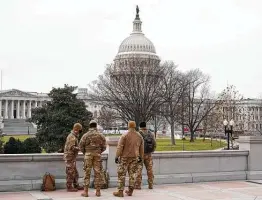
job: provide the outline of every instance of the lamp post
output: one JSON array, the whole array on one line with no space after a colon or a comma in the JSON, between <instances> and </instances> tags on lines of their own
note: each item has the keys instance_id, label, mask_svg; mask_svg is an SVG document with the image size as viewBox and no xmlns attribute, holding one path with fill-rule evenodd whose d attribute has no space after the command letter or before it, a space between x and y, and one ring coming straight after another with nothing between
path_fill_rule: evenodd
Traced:
<instances>
[{"instance_id":1,"label":"lamp post","mask_svg":"<svg viewBox=\"0 0 262 200\"><path fill-rule=\"evenodd\" d=\"M231 136L232 137L234 122L232 118L229 123L230 128L229 126L228 128L228 121L226 120L223 121L223 123L225 131L225 135L227 135L227 150L231 149L230 148L230 134Z\"/></svg>"}]
</instances>

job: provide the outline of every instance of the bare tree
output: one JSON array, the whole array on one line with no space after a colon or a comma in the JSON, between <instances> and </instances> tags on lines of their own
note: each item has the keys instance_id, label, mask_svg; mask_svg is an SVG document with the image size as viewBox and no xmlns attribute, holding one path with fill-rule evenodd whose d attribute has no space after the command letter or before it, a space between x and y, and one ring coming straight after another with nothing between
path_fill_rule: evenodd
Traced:
<instances>
[{"instance_id":1,"label":"bare tree","mask_svg":"<svg viewBox=\"0 0 262 200\"><path fill-rule=\"evenodd\" d=\"M157 132L162 129L162 130L165 129L166 125L166 122L165 117L164 117L161 115L155 115L153 118L153 120L151 120L151 124L154 128L155 139L157 136Z\"/></svg>"},{"instance_id":2,"label":"bare tree","mask_svg":"<svg viewBox=\"0 0 262 200\"><path fill-rule=\"evenodd\" d=\"M223 119L225 119L229 122L232 118L234 120L235 124L235 131L244 132L245 128L246 130L245 124L249 118L249 114L247 111L247 109L243 103L243 97L239 92L234 85L228 85L225 90L225 92L223 104Z\"/></svg>"},{"instance_id":3,"label":"bare tree","mask_svg":"<svg viewBox=\"0 0 262 200\"><path fill-rule=\"evenodd\" d=\"M189 71L186 75L188 83L189 83L188 88L183 96L182 100L184 105L181 111L179 112L183 114L184 121L179 123L188 127L191 136L190 141L193 142L194 140L194 133L199 129L202 124L204 120L208 115L217 105L222 104L222 99L223 93L222 93L216 97L211 96L209 88L209 77L201 72L199 69ZM179 117L178 121L181 120L182 117Z\"/></svg>"},{"instance_id":4,"label":"bare tree","mask_svg":"<svg viewBox=\"0 0 262 200\"><path fill-rule=\"evenodd\" d=\"M165 68L159 65L159 61L151 58L135 58L129 58L123 61L107 66L103 75L99 76L98 80L92 83L90 86L91 91L90 96L93 102L110 108L116 111L124 121L134 120L138 124L142 121L147 121L152 120L162 103L162 80L165 75Z\"/></svg>"},{"instance_id":5,"label":"bare tree","mask_svg":"<svg viewBox=\"0 0 262 200\"><path fill-rule=\"evenodd\" d=\"M175 62L165 62L164 64L163 62L163 66L167 71L166 75L163 79L163 99L164 103L161 108L160 111L170 126L171 132L171 141L174 146L175 144L175 139L174 135L175 129L175 123L177 119L178 111L178 107L183 94L185 90L186 86L183 81L183 75L176 68L178 67L173 63Z\"/></svg>"},{"instance_id":6,"label":"bare tree","mask_svg":"<svg viewBox=\"0 0 262 200\"><path fill-rule=\"evenodd\" d=\"M120 118L119 117L115 111L111 109L104 107L103 106L99 112L98 121L98 123L106 130L108 130L114 126L116 120Z\"/></svg>"},{"instance_id":7,"label":"bare tree","mask_svg":"<svg viewBox=\"0 0 262 200\"><path fill-rule=\"evenodd\" d=\"M223 115L221 109L221 105L217 104L206 116L203 121L202 125L203 129L203 141L205 141L206 134L209 133L212 142L212 140L213 136L217 134L218 131L222 131L223 129L222 125L223 119ZM212 105L212 103L213 102L207 102L207 107L206 109L210 108ZM218 135L221 137L221 134ZM211 105L209 105L210 103L211 103Z\"/></svg>"}]
</instances>

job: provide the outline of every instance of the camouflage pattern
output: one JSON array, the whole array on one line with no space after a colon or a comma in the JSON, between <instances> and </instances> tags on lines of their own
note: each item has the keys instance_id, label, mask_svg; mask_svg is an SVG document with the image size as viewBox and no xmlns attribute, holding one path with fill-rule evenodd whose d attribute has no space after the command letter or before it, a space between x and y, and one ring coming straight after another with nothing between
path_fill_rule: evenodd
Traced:
<instances>
[{"instance_id":1,"label":"camouflage pattern","mask_svg":"<svg viewBox=\"0 0 262 200\"><path fill-rule=\"evenodd\" d=\"M78 135L77 135L72 131L67 137L66 142L64 148L64 160L71 160L75 161L79 151L78 142Z\"/></svg>"},{"instance_id":2,"label":"camouflage pattern","mask_svg":"<svg viewBox=\"0 0 262 200\"><path fill-rule=\"evenodd\" d=\"M101 172L100 170L101 184L101 189L107 189L109 184L109 175L107 171L105 171L105 168L104 170L102 159L101 160L100 168ZM94 179L91 184L91 188L96 188L95 185L95 179Z\"/></svg>"},{"instance_id":3,"label":"camouflage pattern","mask_svg":"<svg viewBox=\"0 0 262 200\"><path fill-rule=\"evenodd\" d=\"M76 161L66 161L66 180L67 188L71 187L73 185L76 189L79 185L78 180L79 179L79 175L76 165Z\"/></svg>"},{"instance_id":4,"label":"camouflage pattern","mask_svg":"<svg viewBox=\"0 0 262 200\"><path fill-rule=\"evenodd\" d=\"M152 186L154 181L153 166L153 162L152 155L150 154L144 154L144 157L143 162L138 164L137 173L136 183L136 187L140 188L142 183L142 175L143 163L145 166L147 171L148 181L148 185L151 185Z\"/></svg>"},{"instance_id":5,"label":"camouflage pattern","mask_svg":"<svg viewBox=\"0 0 262 200\"><path fill-rule=\"evenodd\" d=\"M75 188L76 187L78 186L78 181L79 175L76 166L76 159L79 151L78 144L78 135L77 135L72 132L67 137L64 149L64 158L66 166L66 182L67 188L73 187L72 186L73 183Z\"/></svg>"},{"instance_id":6,"label":"camouflage pattern","mask_svg":"<svg viewBox=\"0 0 262 200\"><path fill-rule=\"evenodd\" d=\"M148 185L151 186L152 186L154 181L153 166L153 161L151 153L145 153L144 156L143 162L141 163L139 163L137 173L136 184L135 184L137 188L140 188L142 183L142 175L143 165L145 165L147 171L148 181ZM146 134L152 134L152 135L154 139L154 152L156 148L156 141L154 135L145 128L141 128L139 132L142 136Z\"/></svg>"},{"instance_id":7,"label":"camouflage pattern","mask_svg":"<svg viewBox=\"0 0 262 200\"><path fill-rule=\"evenodd\" d=\"M106 149L106 140L104 136L100 133L98 132L96 128L90 128L88 132L84 134L80 141L79 146L84 155L84 164L83 169L85 173L84 174L84 185L85 187L89 187L90 183L90 177L92 168L94 169L95 181L95 187L101 187L102 183L101 178L101 161L102 163L101 157L101 153L105 151Z\"/></svg>"},{"instance_id":8,"label":"camouflage pattern","mask_svg":"<svg viewBox=\"0 0 262 200\"><path fill-rule=\"evenodd\" d=\"M90 184L90 178L92 167L94 170L94 186L100 188L103 183L101 179L101 156L95 156L90 153L86 153L85 156L83 168L84 172L84 187L86 187L88 188Z\"/></svg>"},{"instance_id":9,"label":"camouflage pattern","mask_svg":"<svg viewBox=\"0 0 262 200\"><path fill-rule=\"evenodd\" d=\"M105 137L94 128L90 128L88 132L83 135L80 141L79 146L82 153L83 151L83 154L88 153L92 153L92 155L96 155L99 156L103 152L106 150L106 141Z\"/></svg>"},{"instance_id":10,"label":"camouflage pattern","mask_svg":"<svg viewBox=\"0 0 262 200\"><path fill-rule=\"evenodd\" d=\"M118 166L118 190L119 190L123 191L125 186L125 178L127 171L129 175L129 187L134 188L135 181L136 175L137 170L138 166L137 158L134 158L122 157Z\"/></svg>"}]
</instances>

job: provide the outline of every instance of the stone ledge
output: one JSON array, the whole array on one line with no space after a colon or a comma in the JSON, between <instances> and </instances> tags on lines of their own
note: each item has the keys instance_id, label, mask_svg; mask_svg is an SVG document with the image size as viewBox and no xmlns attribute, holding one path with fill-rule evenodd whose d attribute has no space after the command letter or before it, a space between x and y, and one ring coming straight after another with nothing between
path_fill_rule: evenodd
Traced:
<instances>
[{"instance_id":1,"label":"stone ledge","mask_svg":"<svg viewBox=\"0 0 262 200\"><path fill-rule=\"evenodd\" d=\"M247 174L247 180L262 180L262 171L248 171Z\"/></svg>"},{"instance_id":2,"label":"stone ledge","mask_svg":"<svg viewBox=\"0 0 262 200\"><path fill-rule=\"evenodd\" d=\"M246 172L244 171L241 171L237 172L224 172L204 173L197 173L179 174L159 175L155 175L155 183L156 185L167 184L176 184L191 183L204 182L225 181L242 180L246 180ZM112 177L111 179L110 177L110 187L116 187L117 185L117 179L116 177ZM147 185L147 176L143 176L143 185ZM126 184L127 186L128 184L128 179L127 177Z\"/></svg>"},{"instance_id":3,"label":"stone ledge","mask_svg":"<svg viewBox=\"0 0 262 200\"><path fill-rule=\"evenodd\" d=\"M179 174L159 175L155 175L155 185L168 184L175 184L190 183L203 182L222 181L243 180L247 180L247 175L245 171L238 171L234 172L225 172L203 173L197 173ZM9 180L5 181L0 181L0 192L4 192L25 191L40 190L42 184L42 180ZM65 179L56 179L56 189L64 189L66 181ZM117 187L117 177L110 177L109 187ZM147 176L143 176L143 185L147 185ZM79 183L83 183L83 179L79 179ZM257 172L253 172L253 176L257 175ZM126 185L128 185L128 177L126 180ZM262 178L262 172L259 172L261 176Z\"/></svg>"},{"instance_id":4,"label":"stone ledge","mask_svg":"<svg viewBox=\"0 0 262 200\"><path fill-rule=\"evenodd\" d=\"M155 152L152 154L153 158L157 158L161 159L168 158L183 158L206 157L230 157L243 156L247 156L249 155L249 151L231 150L230 151L226 150L225 151L221 150L222 151L190 151L182 152L184 151L178 152L170 152L166 151L162 152Z\"/></svg>"},{"instance_id":5,"label":"stone ledge","mask_svg":"<svg viewBox=\"0 0 262 200\"><path fill-rule=\"evenodd\" d=\"M0 192L9 192L24 191L41 190L42 180L9 180L7 181L0 181ZM65 179L56 179L56 188L59 189L64 189L65 187ZM81 184L81 181L80 182Z\"/></svg>"},{"instance_id":6,"label":"stone ledge","mask_svg":"<svg viewBox=\"0 0 262 200\"><path fill-rule=\"evenodd\" d=\"M262 144L262 136L240 136L238 140L237 141L238 143L242 143L257 144Z\"/></svg>"},{"instance_id":7,"label":"stone ledge","mask_svg":"<svg viewBox=\"0 0 262 200\"><path fill-rule=\"evenodd\" d=\"M63 153L51 153L47 154L0 154L0 163L3 162L37 162L56 161L63 161ZM82 153L79 153L78 157L77 158L78 161L83 161L84 157ZM102 156L102 160L107 160L108 158L108 153L103 153Z\"/></svg>"}]
</instances>

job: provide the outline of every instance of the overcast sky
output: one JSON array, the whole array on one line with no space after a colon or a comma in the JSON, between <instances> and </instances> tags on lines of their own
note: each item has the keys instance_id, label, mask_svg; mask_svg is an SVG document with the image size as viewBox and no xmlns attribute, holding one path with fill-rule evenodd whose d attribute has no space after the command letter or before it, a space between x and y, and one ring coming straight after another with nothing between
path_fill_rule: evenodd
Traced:
<instances>
[{"instance_id":1,"label":"overcast sky","mask_svg":"<svg viewBox=\"0 0 262 200\"><path fill-rule=\"evenodd\" d=\"M96 79L99 74L103 73L106 64L111 63L116 55L121 41L132 32L132 22L135 16L135 7L137 3L140 8L140 17L143 22L142 27L144 34L154 43L158 55L164 60L172 60L179 65L179 69L186 70L193 68L199 68L212 77L212 89L218 92L225 88L227 83L234 84L245 97L259 97L262 91L262 0L256 0L112 0L20 0L0 0L0 67L3 73L3 89L9 89L14 88L26 91L47 92L53 87L62 86L66 83L86 88L89 82Z\"/></svg>"}]
</instances>

